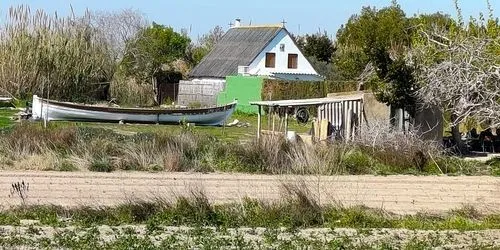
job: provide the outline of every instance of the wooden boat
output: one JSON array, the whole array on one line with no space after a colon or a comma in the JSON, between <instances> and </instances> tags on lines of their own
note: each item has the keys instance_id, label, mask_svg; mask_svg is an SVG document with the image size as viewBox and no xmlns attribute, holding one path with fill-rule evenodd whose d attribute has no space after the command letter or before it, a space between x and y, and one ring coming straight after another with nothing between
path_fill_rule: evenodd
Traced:
<instances>
[{"instance_id":1,"label":"wooden boat","mask_svg":"<svg viewBox=\"0 0 500 250\"><path fill-rule=\"evenodd\" d=\"M182 122L191 123L198 125L208 125L212 126L223 125L224 123L234 111L237 103L236 101L223 106L208 108L203 108L193 109L189 108L183 109L157 109L135 108L125 108L105 107L85 105L67 102L62 102L40 98L34 94L32 105L32 118L51 121L57 120L72 121L107 122L120 122L120 121L132 123L155 123L178 124Z\"/></svg>"}]
</instances>

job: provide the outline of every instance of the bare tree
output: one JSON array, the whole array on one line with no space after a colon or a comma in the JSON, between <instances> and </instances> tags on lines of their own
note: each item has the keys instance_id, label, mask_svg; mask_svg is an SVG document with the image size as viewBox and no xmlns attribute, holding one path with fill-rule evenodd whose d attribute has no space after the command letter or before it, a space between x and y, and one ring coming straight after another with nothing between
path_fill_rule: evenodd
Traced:
<instances>
[{"instance_id":1,"label":"bare tree","mask_svg":"<svg viewBox=\"0 0 500 250\"><path fill-rule=\"evenodd\" d=\"M498 55L491 49L500 48L499 40L485 37L458 36L452 39L441 32L436 32L432 34L424 33L427 41L420 46L416 46L409 54L409 60L419 69L418 76L421 86L419 96L424 103L441 106L451 114L451 122L453 138L462 149L458 125L468 118L472 118L481 123L487 123L491 126L500 126L500 67Z\"/></svg>"},{"instance_id":2,"label":"bare tree","mask_svg":"<svg viewBox=\"0 0 500 250\"><path fill-rule=\"evenodd\" d=\"M209 51L218 43L223 36L224 35L224 31L222 27L220 26L215 26L214 28L210 30L207 34L205 34L200 38L198 40L199 45L204 47Z\"/></svg>"},{"instance_id":3,"label":"bare tree","mask_svg":"<svg viewBox=\"0 0 500 250\"><path fill-rule=\"evenodd\" d=\"M136 37L140 31L149 25L149 23L145 17L144 14L136 10L130 9L126 9L116 12L109 12L97 11L91 12L92 26L97 30L101 37L108 45L110 49L111 57L117 61L122 59L125 51L126 44Z\"/></svg>"}]
</instances>

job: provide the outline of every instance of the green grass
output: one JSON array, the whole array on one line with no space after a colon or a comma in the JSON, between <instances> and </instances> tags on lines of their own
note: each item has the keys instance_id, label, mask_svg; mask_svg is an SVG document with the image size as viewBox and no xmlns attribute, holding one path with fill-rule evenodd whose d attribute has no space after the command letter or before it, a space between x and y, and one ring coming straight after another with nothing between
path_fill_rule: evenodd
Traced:
<instances>
[{"instance_id":1,"label":"green grass","mask_svg":"<svg viewBox=\"0 0 500 250\"><path fill-rule=\"evenodd\" d=\"M233 114L228 120L227 123L229 123L236 119L243 123L250 123L249 127L239 127L196 126L190 129L201 134L211 135L224 140L235 141L252 139L256 136L257 128L257 116L242 113ZM102 128L109 129L126 134L133 133L151 133L164 132L166 131L174 133L180 132L184 129L181 125L171 124L172 125L164 124L159 125L151 124L138 124L130 123L121 125L116 123L77 122L52 121L51 124L56 127L70 127L74 126L83 127ZM19 110L4 109L0 109L0 128L7 127L12 125L15 123L10 119ZM300 125L294 121L290 121L289 126L290 129L301 133L308 132L310 128L310 125ZM267 117L263 115L262 122L265 129L268 123Z\"/></svg>"},{"instance_id":2,"label":"green grass","mask_svg":"<svg viewBox=\"0 0 500 250\"><path fill-rule=\"evenodd\" d=\"M500 214L483 215L473 208L467 207L441 215L420 214L403 216L365 207L319 206L315 200L309 199L301 189L293 194L288 194L280 203L267 203L255 200L245 199L240 203L220 204L211 204L203 193L193 192L192 197L180 197L174 203L160 199L149 202L145 201L130 202L116 207L80 207L66 208L55 206L26 206L0 211L0 225L12 225L13 229L5 229L0 232L0 247L31 246L37 248L104 249L245 249L405 249L429 249L454 243L454 236L466 235L470 237L479 236L482 232L467 232L491 229L500 229ZM495 249L488 240L465 243L473 249ZM21 226L20 220L38 220L34 226ZM48 236L42 232L51 226L55 231L53 236ZM410 229L406 232L388 232L387 229ZM378 236L379 240L363 241L364 237ZM317 233L303 233L312 228L321 228ZM350 232L335 230L339 228L349 228ZM103 241L101 237L107 237L109 241ZM103 226L109 230L102 232ZM418 232L412 230L428 230ZM24 227L24 231L17 230Z\"/></svg>"},{"instance_id":3,"label":"green grass","mask_svg":"<svg viewBox=\"0 0 500 250\"><path fill-rule=\"evenodd\" d=\"M195 126L189 129L195 132L202 134L214 136L223 140L234 141L249 140L256 137L257 129L257 116L240 113L238 114L234 114L226 121L229 123L236 119L243 123L249 123L250 127L236 127L214 126ZM64 126L72 126L89 127L111 129L117 132L128 133L155 133L168 131L169 132L176 133L181 132L184 128L180 125L170 125L162 124L158 125L150 124L136 124L132 123L128 124L107 123L81 122L51 122ZM291 120L289 123L289 129L300 133L304 133L308 132L312 125L303 125ZM262 121L263 129L267 129L268 121L267 117L263 116Z\"/></svg>"},{"instance_id":4,"label":"green grass","mask_svg":"<svg viewBox=\"0 0 500 250\"><path fill-rule=\"evenodd\" d=\"M11 118L11 117L19 111L17 110L5 108L0 108L0 129L3 128L13 125L14 123Z\"/></svg>"},{"instance_id":5,"label":"green grass","mask_svg":"<svg viewBox=\"0 0 500 250\"><path fill-rule=\"evenodd\" d=\"M473 209L465 208L458 211L451 211L447 214L437 216L425 214L409 215L402 216L389 213L384 211L362 207L318 206L313 200L298 198L291 198L279 203L268 203L247 199L239 203L212 205L204 195L196 195L189 198L181 197L176 202L170 203L162 201L142 202L132 202L115 207L89 207L67 208L55 206L40 206L20 207L0 212L0 225L19 225L20 220L38 220L41 225L56 226L69 226L90 227L102 225L118 226L123 225L147 225L148 230L153 231L165 226L190 226L194 227L207 226L222 228L256 227L275 228L354 228L361 229L384 228L393 228L417 230L456 230L463 231L493 229L500 229L500 214L482 215Z\"/></svg>"}]
</instances>

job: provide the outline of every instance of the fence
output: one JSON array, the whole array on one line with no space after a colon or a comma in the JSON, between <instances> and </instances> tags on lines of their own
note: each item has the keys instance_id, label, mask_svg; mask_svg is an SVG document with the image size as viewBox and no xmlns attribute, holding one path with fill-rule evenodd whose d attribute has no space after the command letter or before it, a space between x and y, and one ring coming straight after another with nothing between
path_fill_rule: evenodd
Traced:
<instances>
[{"instance_id":1,"label":"fence","mask_svg":"<svg viewBox=\"0 0 500 250\"><path fill-rule=\"evenodd\" d=\"M202 80L196 79L188 81L180 81L179 84L178 104L183 105L189 105L198 104L202 106L213 106L217 105L217 96L220 92L224 90L225 84L225 80L219 79L204 79Z\"/></svg>"},{"instance_id":2,"label":"fence","mask_svg":"<svg viewBox=\"0 0 500 250\"><path fill-rule=\"evenodd\" d=\"M318 107L318 120L326 120L330 122L333 127L334 131L339 131L341 136L345 139L349 140L354 137L357 133L357 131L361 125L363 116L363 99L361 94L360 96L356 96L349 99L341 100L329 103L325 103Z\"/></svg>"}]
</instances>

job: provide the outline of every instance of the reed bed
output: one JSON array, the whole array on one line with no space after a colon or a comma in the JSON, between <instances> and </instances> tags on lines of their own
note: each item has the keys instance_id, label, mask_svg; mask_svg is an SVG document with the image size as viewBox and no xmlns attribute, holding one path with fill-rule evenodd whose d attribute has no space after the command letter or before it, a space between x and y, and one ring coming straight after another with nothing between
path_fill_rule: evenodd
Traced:
<instances>
[{"instance_id":1,"label":"reed bed","mask_svg":"<svg viewBox=\"0 0 500 250\"><path fill-rule=\"evenodd\" d=\"M29 98L32 93L62 100L84 100L91 96L93 84L111 80L115 67L115 61L110 55L108 45L99 30L92 25L92 17L88 11L81 16L76 16L72 11L70 16L62 17L55 14L49 14L41 10L33 11L27 6L10 7L5 23L0 29L0 92L19 98Z\"/></svg>"}]
</instances>

